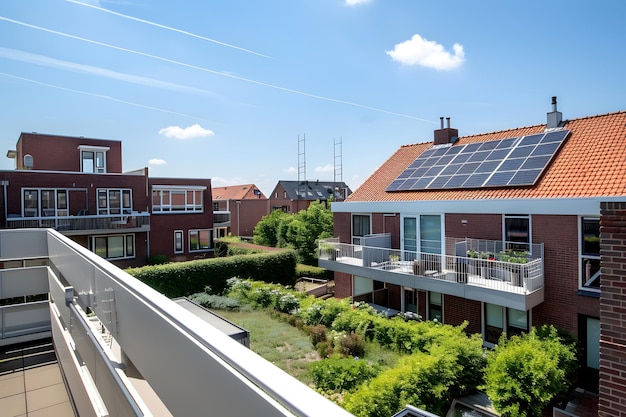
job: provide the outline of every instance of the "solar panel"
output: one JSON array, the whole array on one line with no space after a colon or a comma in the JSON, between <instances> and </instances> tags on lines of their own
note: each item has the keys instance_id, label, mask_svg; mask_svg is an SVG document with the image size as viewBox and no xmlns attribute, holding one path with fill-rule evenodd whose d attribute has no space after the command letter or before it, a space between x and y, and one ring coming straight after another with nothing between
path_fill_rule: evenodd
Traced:
<instances>
[{"instance_id":1,"label":"solar panel","mask_svg":"<svg viewBox=\"0 0 626 417\"><path fill-rule=\"evenodd\" d=\"M544 133L484 142L479 142L462 145L437 145L426 150L387 187L386 191L396 191L441 189L519 186L534 185L569 134L569 130L557 130Z\"/></svg>"}]
</instances>

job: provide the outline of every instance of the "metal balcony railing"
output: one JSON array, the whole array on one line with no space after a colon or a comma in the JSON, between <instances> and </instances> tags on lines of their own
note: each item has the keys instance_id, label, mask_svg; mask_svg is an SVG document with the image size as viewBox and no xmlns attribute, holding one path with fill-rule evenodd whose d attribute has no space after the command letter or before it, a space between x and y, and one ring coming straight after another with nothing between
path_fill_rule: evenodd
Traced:
<instances>
[{"instance_id":1,"label":"metal balcony railing","mask_svg":"<svg viewBox=\"0 0 626 417\"><path fill-rule=\"evenodd\" d=\"M231 219L230 212L228 211L214 211L213 214L214 223L214 227L223 226L229 226L230 224Z\"/></svg>"},{"instance_id":2,"label":"metal balcony railing","mask_svg":"<svg viewBox=\"0 0 626 417\"><path fill-rule=\"evenodd\" d=\"M519 251L507 250L507 243L472 239L456 239L450 238L446 240L446 250L456 255L428 253L387 248L340 243L337 238L320 241L318 251L318 259L384 271L395 274L413 275L436 280L443 280L464 285L475 285L509 293L528 294L544 286L543 249L543 244L533 244L529 251ZM460 251L466 256L456 256Z\"/></svg>"},{"instance_id":3,"label":"metal balcony railing","mask_svg":"<svg viewBox=\"0 0 626 417\"><path fill-rule=\"evenodd\" d=\"M6 223L6 229L37 228L51 228L63 232L71 231L92 230L129 229L140 229L149 230L150 226L150 213L146 212L132 212L128 214L118 215L88 215L66 216L23 217L8 217Z\"/></svg>"}]
</instances>

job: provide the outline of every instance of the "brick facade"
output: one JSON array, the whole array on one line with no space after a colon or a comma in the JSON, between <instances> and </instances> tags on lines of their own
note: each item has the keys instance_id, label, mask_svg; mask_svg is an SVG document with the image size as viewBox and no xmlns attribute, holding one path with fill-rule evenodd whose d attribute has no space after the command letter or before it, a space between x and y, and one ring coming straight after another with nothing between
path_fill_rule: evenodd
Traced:
<instances>
[{"instance_id":1,"label":"brick facade","mask_svg":"<svg viewBox=\"0 0 626 417\"><path fill-rule=\"evenodd\" d=\"M600 343L600 385L599 416L612 416L621 417L626 416L626 203L601 203L601 256L602 274L600 309L601 330Z\"/></svg>"}]
</instances>

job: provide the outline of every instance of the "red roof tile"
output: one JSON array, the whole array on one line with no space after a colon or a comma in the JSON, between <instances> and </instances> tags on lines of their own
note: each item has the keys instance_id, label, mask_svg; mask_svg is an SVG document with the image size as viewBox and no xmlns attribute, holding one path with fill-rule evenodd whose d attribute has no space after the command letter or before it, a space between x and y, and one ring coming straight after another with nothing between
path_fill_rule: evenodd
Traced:
<instances>
[{"instance_id":1,"label":"red roof tile","mask_svg":"<svg viewBox=\"0 0 626 417\"><path fill-rule=\"evenodd\" d=\"M253 199L264 199L266 198L258 188L253 184L245 184L241 185L237 185L224 187L212 187L212 194L213 200L230 200ZM259 191L260 195L254 195L254 189Z\"/></svg>"},{"instance_id":2,"label":"red roof tile","mask_svg":"<svg viewBox=\"0 0 626 417\"><path fill-rule=\"evenodd\" d=\"M385 192L386 187L415 160L422 152L432 146L431 142L402 146L355 191L348 197L347 202L363 201L451 200L496 199L563 198L607 196L626 196L626 111L593 116L565 121L564 128L572 131L560 150L534 186L447 190L426 190L391 192ZM482 142L540 133L545 130L545 124L503 131L460 137L457 143L462 145L474 142Z\"/></svg>"}]
</instances>

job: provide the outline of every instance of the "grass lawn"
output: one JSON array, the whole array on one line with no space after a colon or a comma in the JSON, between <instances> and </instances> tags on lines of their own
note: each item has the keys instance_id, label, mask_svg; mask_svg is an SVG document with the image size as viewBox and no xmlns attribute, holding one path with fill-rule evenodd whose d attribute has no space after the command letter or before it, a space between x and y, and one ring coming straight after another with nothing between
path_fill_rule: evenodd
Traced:
<instances>
[{"instance_id":1,"label":"grass lawn","mask_svg":"<svg viewBox=\"0 0 626 417\"><path fill-rule=\"evenodd\" d=\"M318 354L313 347L308 337L300 330L290 325L272 317L265 311L261 310L230 311L224 310L212 310L217 314L239 325L250 332L250 349L297 379L313 388L312 378L307 373L309 364L320 359ZM376 342L366 342L364 359L385 367L393 367L402 355L396 352L381 348Z\"/></svg>"},{"instance_id":2,"label":"grass lawn","mask_svg":"<svg viewBox=\"0 0 626 417\"><path fill-rule=\"evenodd\" d=\"M250 334L250 349L297 379L312 387L312 380L307 373L309 363L319 360L319 356L313 347L308 337L295 327L271 317L265 312L261 310L237 311L212 310L217 314L248 330Z\"/></svg>"}]
</instances>

